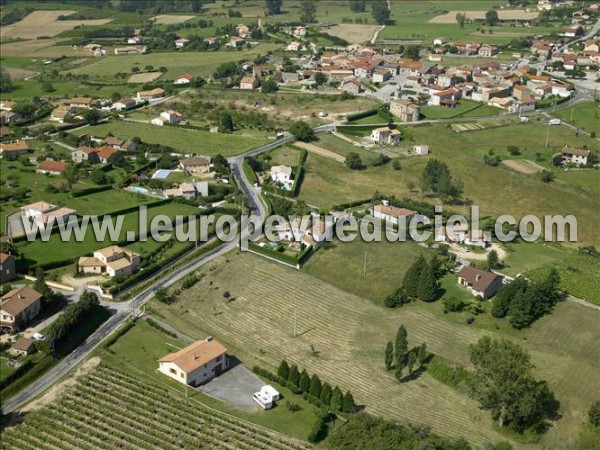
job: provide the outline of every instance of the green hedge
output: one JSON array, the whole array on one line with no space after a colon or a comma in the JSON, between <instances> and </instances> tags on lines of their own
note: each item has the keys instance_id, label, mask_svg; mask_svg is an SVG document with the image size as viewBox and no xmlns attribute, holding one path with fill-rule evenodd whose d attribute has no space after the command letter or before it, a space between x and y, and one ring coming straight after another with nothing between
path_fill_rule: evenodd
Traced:
<instances>
[{"instance_id":1,"label":"green hedge","mask_svg":"<svg viewBox=\"0 0 600 450\"><path fill-rule=\"evenodd\" d=\"M378 112L380 108L375 108L373 109L353 114L349 114L346 118L347 121L350 122L356 121L364 118L372 116L378 114Z\"/></svg>"},{"instance_id":2,"label":"green hedge","mask_svg":"<svg viewBox=\"0 0 600 450\"><path fill-rule=\"evenodd\" d=\"M122 326L114 333L113 333L109 339L107 339L103 345L103 348L113 354L113 351L109 348L113 345L136 324L132 319L128 319L123 326Z\"/></svg>"},{"instance_id":3,"label":"green hedge","mask_svg":"<svg viewBox=\"0 0 600 450\"><path fill-rule=\"evenodd\" d=\"M76 198L102 192L113 189L112 186L108 185L106 186L102 186L94 187L73 192L71 195L72 198Z\"/></svg>"},{"instance_id":4,"label":"green hedge","mask_svg":"<svg viewBox=\"0 0 600 450\"><path fill-rule=\"evenodd\" d=\"M32 360L28 360L22 364L22 365L0 382L0 390L5 388L16 380L22 377L26 373L34 367L34 363Z\"/></svg>"},{"instance_id":5,"label":"green hedge","mask_svg":"<svg viewBox=\"0 0 600 450\"><path fill-rule=\"evenodd\" d=\"M289 264L295 266L301 266L304 261L309 257L312 252L312 247L306 247L303 251L299 253L298 257L293 257L285 255L266 247L262 247L252 242L248 242L248 248L253 251L262 255L267 256L280 261L284 263Z\"/></svg>"}]
</instances>

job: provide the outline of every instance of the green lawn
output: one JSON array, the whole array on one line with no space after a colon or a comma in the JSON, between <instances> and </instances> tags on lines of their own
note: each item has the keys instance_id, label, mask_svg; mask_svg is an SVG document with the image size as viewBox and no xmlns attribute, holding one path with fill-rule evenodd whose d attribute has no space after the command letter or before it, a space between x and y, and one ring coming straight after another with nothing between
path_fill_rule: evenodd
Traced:
<instances>
[{"instance_id":1,"label":"green lawn","mask_svg":"<svg viewBox=\"0 0 600 450\"><path fill-rule=\"evenodd\" d=\"M571 107L562 109L553 113L553 115L586 131L600 134L600 103L589 101L578 103Z\"/></svg>"},{"instance_id":2,"label":"green lawn","mask_svg":"<svg viewBox=\"0 0 600 450\"><path fill-rule=\"evenodd\" d=\"M216 67L225 62L252 59L259 54L263 54L278 48L280 44L262 43L250 50L238 51L198 52L160 52L141 55L108 56L101 58L96 62L85 66L67 71L75 75L88 74L92 79L105 80L112 80L117 73L131 73L131 68L135 66L143 68L147 65L151 65L157 68L163 66L169 69L160 79L171 80L176 79L180 74L190 73L196 76L211 77Z\"/></svg>"},{"instance_id":3,"label":"green lawn","mask_svg":"<svg viewBox=\"0 0 600 450\"><path fill-rule=\"evenodd\" d=\"M458 117L485 116L490 115L498 115L500 111L500 108L490 107L481 103L464 99L459 101L458 107L450 108L438 106L426 106L421 108L421 112L425 117L427 119L444 119ZM477 111L483 108L483 111Z\"/></svg>"},{"instance_id":4,"label":"green lawn","mask_svg":"<svg viewBox=\"0 0 600 450\"><path fill-rule=\"evenodd\" d=\"M290 146L282 146L269 152L265 154L261 155L261 159L270 158L270 165L284 165L294 167L298 165L300 156L300 150L297 149Z\"/></svg>"},{"instance_id":5,"label":"green lawn","mask_svg":"<svg viewBox=\"0 0 600 450\"><path fill-rule=\"evenodd\" d=\"M133 89L126 85L94 85L80 82L60 81L51 81L53 91L46 91L42 89L42 85L34 78L30 80L17 80L13 82L15 90L10 92L9 98L13 100L27 100L33 97L47 97L45 96L60 98L73 95L75 93L82 96L103 97L110 97L114 92L118 92L124 96L133 93Z\"/></svg>"},{"instance_id":6,"label":"green lawn","mask_svg":"<svg viewBox=\"0 0 600 450\"><path fill-rule=\"evenodd\" d=\"M110 348L114 354L109 355L105 352L96 351L111 364L115 364L137 375L143 374L155 380L174 387L178 390L183 391L182 385L157 372L158 365L157 360L163 356L184 347L189 344L178 339L173 338L150 326L145 321L141 320L123 336ZM237 409L226 403L218 400L193 389L189 390L190 397L204 404L249 421L286 434L306 439L312 425L315 420L314 407L300 396L293 394L287 389L275 384L276 389L281 393L283 398L275 408L265 411L258 408L250 412ZM283 404L288 400L299 405L301 410L297 412L290 412ZM199 339L206 336L192 336ZM268 380L269 385L274 383Z\"/></svg>"},{"instance_id":7,"label":"green lawn","mask_svg":"<svg viewBox=\"0 0 600 450\"><path fill-rule=\"evenodd\" d=\"M112 121L104 124L88 128L89 132L96 136L104 137L110 132L122 138L140 137L143 142L160 144L172 147L178 151L213 156L219 153L226 157L239 154L267 143L267 139L248 136L241 131L233 134L210 133L206 131L165 126L159 127L154 125L121 121Z\"/></svg>"},{"instance_id":8,"label":"green lawn","mask_svg":"<svg viewBox=\"0 0 600 450\"><path fill-rule=\"evenodd\" d=\"M561 170L551 166L552 155L559 151L565 145L587 146L597 152L600 147L598 142L585 136L576 136L575 132L565 127L550 128L549 148L544 147L548 126L533 120L528 124L512 124L502 127L466 133L454 133L449 126L441 124L418 125L402 128L403 136L416 144L429 144L430 156L405 158L401 162L402 170L394 171L390 164L359 171L349 170L341 163L310 153L307 160L306 173L300 194L300 199L324 209L348 201L370 198L377 191L400 198L407 196L432 203L437 201L416 190L410 191L407 183L414 183L417 189L420 185L421 174L428 160L435 158L447 163L454 178L461 180L464 185L464 197L480 206L481 217L510 214L519 220L525 215L534 214L542 219L544 215L562 214L574 214L578 221L578 243L572 245L591 243L600 244L600 232L593 211L600 209L600 199L597 189L585 189L576 184L569 184L561 179ZM541 167L555 172L560 178L553 183L543 183L536 175L528 175L514 171L503 165L493 167L485 164L482 159L491 149L506 159L516 159L521 158L535 161L539 152ZM506 149L510 145L520 146L521 154L514 157L509 155ZM591 185L594 181L594 176L581 171ZM445 209L452 209L451 205L445 205Z\"/></svg>"}]
</instances>

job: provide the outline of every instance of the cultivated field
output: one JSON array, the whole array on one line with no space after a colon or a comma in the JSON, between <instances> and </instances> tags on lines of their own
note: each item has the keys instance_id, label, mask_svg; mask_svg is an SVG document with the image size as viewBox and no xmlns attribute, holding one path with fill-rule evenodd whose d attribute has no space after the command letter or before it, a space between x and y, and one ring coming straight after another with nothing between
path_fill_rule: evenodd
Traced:
<instances>
[{"instance_id":1,"label":"cultivated field","mask_svg":"<svg viewBox=\"0 0 600 450\"><path fill-rule=\"evenodd\" d=\"M325 31L330 35L339 37L351 43L363 43L370 42L376 31L377 31L382 27L377 25L344 24L339 24L334 26L333 26Z\"/></svg>"},{"instance_id":2,"label":"cultivated field","mask_svg":"<svg viewBox=\"0 0 600 450\"><path fill-rule=\"evenodd\" d=\"M57 20L58 16L73 14L75 11L62 10L52 11L35 11L26 16L23 20L14 24L2 27L0 34L3 37L7 37L27 39L36 39L42 36L46 36L53 37L63 32L79 26L90 25L104 25L112 21L112 19L74 20Z\"/></svg>"},{"instance_id":3,"label":"cultivated field","mask_svg":"<svg viewBox=\"0 0 600 450\"><path fill-rule=\"evenodd\" d=\"M345 163L345 157L339 154L329 150L323 148L319 146L314 144L301 142L297 142L295 145L315 154L328 158L341 163Z\"/></svg>"},{"instance_id":4,"label":"cultivated field","mask_svg":"<svg viewBox=\"0 0 600 450\"><path fill-rule=\"evenodd\" d=\"M128 83L140 83L142 84L151 82L161 77L162 73L163 72L148 72L146 73L140 73L132 75L128 80Z\"/></svg>"},{"instance_id":5,"label":"cultivated field","mask_svg":"<svg viewBox=\"0 0 600 450\"><path fill-rule=\"evenodd\" d=\"M426 342L430 351L456 362L467 363L467 345L493 330L493 326L486 330L442 314L442 305L415 303L396 310L385 309L353 294L334 287L316 278L251 255L232 253L202 268L203 279L191 289L184 291L174 305L153 304L154 308L170 323L190 336L214 335L247 364L257 363L273 369L284 358L320 375L321 379L352 391L358 403L366 405L366 410L386 417L431 425L433 431L450 436L463 436L473 443L496 442L506 439L492 430L489 415L481 411L472 400L433 379L426 373L415 381L399 384L383 366L383 350L387 340L392 339L399 324L406 324L411 346ZM545 317L524 333L516 333L497 320L500 329L495 334L518 340L531 352L539 376L548 380L561 402L563 415L538 447L570 448L591 400L590 389L596 389L588 383L600 368L596 343L600 336L597 325L598 313L576 304L560 304L553 315ZM234 300L229 302L223 299L223 291L229 291ZM298 336L292 337L295 316ZM319 353L315 356L311 351L311 345ZM398 279L403 275L399 267Z\"/></svg>"},{"instance_id":6,"label":"cultivated field","mask_svg":"<svg viewBox=\"0 0 600 450\"><path fill-rule=\"evenodd\" d=\"M266 430L203 406L195 401L186 399L180 394L157 383L108 366L102 365L62 392L58 401L53 402L39 410L28 414L24 422L3 432L3 447L25 449L70 449L93 448L101 449L126 448L168 449L191 448L233 448L293 450L307 448L304 443Z\"/></svg>"},{"instance_id":7,"label":"cultivated field","mask_svg":"<svg viewBox=\"0 0 600 450\"><path fill-rule=\"evenodd\" d=\"M521 173L528 174L534 174L542 171L544 168L538 164L532 161L526 160L503 160L502 163L511 169Z\"/></svg>"},{"instance_id":8,"label":"cultivated field","mask_svg":"<svg viewBox=\"0 0 600 450\"><path fill-rule=\"evenodd\" d=\"M456 14L460 12L465 13L468 19L475 20L485 20L486 11L449 11L448 13L434 17L428 23L443 24L456 24ZM538 17L539 12L535 11L530 12L522 10L499 10L498 14L500 21L515 20L532 20Z\"/></svg>"},{"instance_id":9,"label":"cultivated field","mask_svg":"<svg viewBox=\"0 0 600 450\"><path fill-rule=\"evenodd\" d=\"M110 132L117 136L130 139L137 136L141 138L144 142L161 144L172 147L182 152L206 155L214 155L220 153L225 156L235 155L267 143L267 139L258 135L210 133L207 131L169 127L160 127L149 124L121 121L108 123L90 128L89 132L97 136L105 137Z\"/></svg>"},{"instance_id":10,"label":"cultivated field","mask_svg":"<svg viewBox=\"0 0 600 450\"><path fill-rule=\"evenodd\" d=\"M164 15L159 15L152 18L156 24L163 25L168 25L182 23L194 18L197 16L189 15L176 15L162 14Z\"/></svg>"},{"instance_id":11,"label":"cultivated field","mask_svg":"<svg viewBox=\"0 0 600 450\"><path fill-rule=\"evenodd\" d=\"M589 133L593 132L600 136L600 103L588 101L578 103L570 108L564 108L552 114L553 115L582 129Z\"/></svg>"}]
</instances>

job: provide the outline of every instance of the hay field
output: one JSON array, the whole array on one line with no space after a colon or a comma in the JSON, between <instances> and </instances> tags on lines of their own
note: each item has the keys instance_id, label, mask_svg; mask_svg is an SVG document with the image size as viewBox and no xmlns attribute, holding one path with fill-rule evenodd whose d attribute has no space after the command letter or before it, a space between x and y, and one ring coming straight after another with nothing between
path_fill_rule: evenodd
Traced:
<instances>
[{"instance_id":1,"label":"hay field","mask_svg":"<svg viewBox=\"0 0 600 450\"><path fill-rule=\"evenodd\" d=\"M326 30L327 34L341 38L351 43L362 43L369 42L373 36L382 26L376 25L344 24L338 24Z\"/></svg>"},{"instance_id":2,"label":"hay field","mask_svg":"<svg viewBox=\"0 0 600 450\"><path fill-rule=\"evenodd\" d=\"M538 164L532 161L526 160L503 160L502 163L508 167L518 172L526 174L534 174L542 171L544 168Z\"/></svg>"},{"instance_id":3,"label":"hay field","mask_svg":"<svg viewBox=\"0 0 600 450\"><path fill-rule=\"evenodd\" d=\"M345 163L345 158L339 154L310 143L300 142L296 142L295 145L304 149L308 151L333 160L341 163Z\"/></svg>"},{"instance_id":4,"label":"hay field","mask_svg":"<svg viewBox=\"0 0 600 450\"><path fill-rule=\"evenodd\" d=\"M73 14L74 10L52 10L50 11L35 11L31 13L19 22L1 28L0 33L1 37L7 37L27 39L36 39L42 36L46 36L53 37L65 31L73 29L77 26L88 25L105 25L114 19L72 20L57 20L58 16Z\"/></svg>"},{"instance_id":5,"label":"hay field","mask_svg":"<svg viewBox=\"0 0 600 450\"><path fill-rule=\"evenodd\" d=\"M140 73L132 75L128 80L128 83L140 83L142 84L151 82L159 78L163 73L161 72L148 72L146 73Z\"/></svg>"},{"instance_id":6,"label":"hay field","mask_svg":"<svg viewBox=\"0 0 600 450\"><path fill-rule=\"evenodd\" d=\"M367 411L387 417L430 425L435 432L450 436L464 436L474 444L507 440L492 429L490 417L467 397L438 382L426 374L414 381L399 385L383 366L383 348L401 323L407 326L411 346L426 342L432 352L464 364L468 362L467 347L487 333L517 340L532 353L538 376L547 380L561 402L563 416L535 448L571 448L591 397L598 397L597 388L589 382L600 368L597 342L600 337L600 313L570 302L558 305L554 313L541 319L529 330L519 333L503 326L498 330L468 325L451 315L443 315L440 302L430 305L418 302L396 310L389 310L311 276L252 255L235 252L210 263L199 272L204 276L191 290L184 290L177 302L170 306L154 303L152 307L177 329L193 337L211 335L219 340L247 365L257 364L273 369L284 358L320 375L323 380L351 390L359 404L365 404ZM294 311L296 311L298 337L292 338ZM228 290L235 299L227 303L222 296ZM320 352L318 356L312 356L310 345Z\"/></svg>"},{"instance_id":7,"label":"hay field","mask_svg":"<svg viewBox=\"0 0 600 450\"><path fill-rule=\"evenodd\" d=\"M450 11L445 14L434 17L428 21L428 23L439 24L456 24L456 13L462 12L467 15L468 19L475 20L485 20L486 11ZM538 17L539 12L535 11L530 12L522 10L498 10L498 16L501 21L514 20L532 20Z\"/></svg>"},{"instance_id":8,"label":"hay field","mask_svg":"<svg viewBox=\"0 0 600 450\"><path fill-rule=\"evenodd\" d=\"M162 25L166 25L177 24L185 22L196 17L197 16L191 15L176 15L165 14L152 17L156 24Z\"/></svg>"}]
</instances>

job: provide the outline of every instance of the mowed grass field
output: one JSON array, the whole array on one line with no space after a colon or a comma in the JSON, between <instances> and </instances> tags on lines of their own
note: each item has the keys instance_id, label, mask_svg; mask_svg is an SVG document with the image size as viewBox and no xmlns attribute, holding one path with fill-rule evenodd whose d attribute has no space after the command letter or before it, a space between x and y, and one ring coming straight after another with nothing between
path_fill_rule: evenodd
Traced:
<instances>
[{"instance_id":1,"label":"mowed grass field","mask_svg":"<svg viewBox=\"0 0 600 450\"><path fill-rule=\"evenodd\" d=\"M420 184L421 174L428 160L435 158L447 163L454 178L461 180L464 185L464 197L480 207L481 217L511 214L519 221L524 215L533 214L543 219L544 215L574 214L578 221L578 244L600 243L600 229L597 225L594 211L600 209L599 183L585 187L562 178L560 169L551 167L552 155L560 151L564 145L586 146L597 151L600 147L598 142L585 136L576 136L574 131L566 127L554 127L550 129L549 148L544 147L548 126L535 122L525 125L515 124L497 128L459 134L452 131L449 126L439 124L402 127L401 131L406 141L430 145L430 154L425 157L412 157L401 160L402 169L397 171L389 164L360 171L349 170L343 164L312 153L308 155L305 176L299 198L321 208L329 208L335 204L372 197L377 192L398 197L410 196L415 199L437 202L417 190L410 191L407 183L414 183L418 190ZM510 145L520 146L521 152L519 158L535 160L538 152L542 159L539 164L558 175L559 179L551 183L542 183L538 176L522 174L502 166L494 167L484 164L483 157L492 149L505 159L516 159L505 150ZM580 172L586 179L593 184L594 176L586 172ZM317 142L322 147L337 152L335 146L328 147Z\"/></svg>"},{"instance_id":2,"label":"mowed grass field","mask_svg":"<svg viewBox=\"0 0 600 450\"><path fill-rule=\"evenodd\" d=\"M183 152L214 156L219 153L226 157L239 154L267 143L269 139L252 135L237 133L230 134L212 133L206 131L173 127L161 127L150 124L121 121L112 121L107 123L88 128L87 130L94 135L104 137L110 132L122 138L128 138L139 137L143 142L166 145Z\"/></svg>"},{"instance_id":3,"label":"mowed grass field","mask_svg":"<svg viewBox=\"0 0 600 450\"><path fill-rule=\"evenodd\" d=\"M192 289L184 291L174 305L153 304L153 309L179 330L195 338L211 334L247 365L257 364L274 369L282 358L319 374L321 379L352 391L358 403L366 405L366 411L390 418L430 425L435 432L450 436L463 436L473 443L496 442L507 439L493 430L490 417L469 398L431 378L427 373L412 382L398 384L391 373L385 371L382 359L386 342L392 339L399 325L406 324L411 346L426 342L429 350L454 362L468 364L468 345L490 332L441 314L441 303L430 305L417 302L392 311L302 272L292 270L253 255L234 253L207 264L200 272L204 277ZM547 380L561 401L563 416L535 448L572 448L575 437L593 398L597 397L597 386L589 384L600 367L597 343L599 338L598 313L576 304L564 303L523 333L498 331L491 334L517 340L531 352L538 376ZM398 279L403 276L403 261L392 266L397 269ZM294 316L296 316L298 336L292 337ZM222 296L228 290L235 300L227 302ZM318 357L312 354L311 345L319 352Z\"/></svg>"},{"instance_id":4,"label":"mowed grass field","mask_svg":"<svg viewBox=\"0 0 600 450\"><path fill-rule=\"evenodd\" d=\"M589 133L593 132L600 135L600 103L598 102L587 101L576 104L570 108L565 108L555 112L553 115L586 131Z\"/></svg>"},{"instance_id":5,"label":"mowed grass field","mask_svg":"<svg viewBox=\"0 0 600 450\"><path fill-rule=\"evenodd\" d=\"M94 63L67 71L75 75L86 74L95 79L111 79L119 72L131 73L131 69L135 66L142 68L150 64L156 68L164 66L169 70L160 79L167 80L172 80L183 74L189 73L196 76L211 77L215 69L222 63L247 59L252 60L259 54L264 54L278 48L279 44L263 43L249 50L238 51L200 52L176 52L154 53L139 55L107 56L99 59Z\"/></svg>"}]
</instances>

